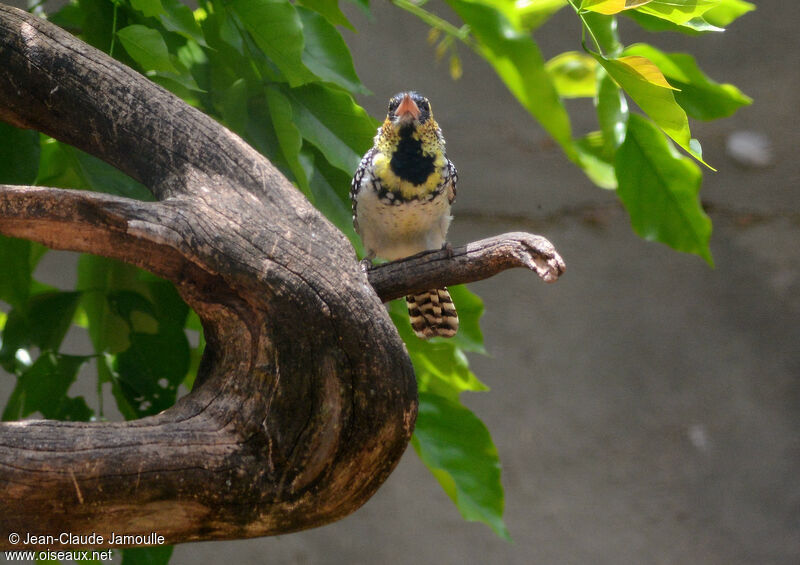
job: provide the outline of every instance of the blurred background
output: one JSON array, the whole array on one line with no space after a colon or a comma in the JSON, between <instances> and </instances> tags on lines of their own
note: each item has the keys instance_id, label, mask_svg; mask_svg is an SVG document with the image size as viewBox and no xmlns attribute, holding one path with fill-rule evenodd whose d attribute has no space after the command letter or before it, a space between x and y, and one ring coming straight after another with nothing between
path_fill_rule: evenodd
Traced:
<instances>
[{"instance_id":1,"label":"blurred background","mask_svg":"<svg viewBox=\"0 0 800 565\"><path fill-rule=\"evenodd\" d=\"M171 563L339 563L480 564L484 563L623 564L800 564L800 177L798 117L800 110L800 3L764 2L720 35L697 37L647 34L646 40L665 51L691 51L709 77L737 85L755 101L729 119L691 125L716 173L705 170L701 196L714 225L711 247L717 267L636 237L614 193L594 187L515 101L484 61L461 48L464 77L451 81L446 63L437 65L424 23L384 2L372 2L373 23L354 9L346 11L360 33L344 32L363 83L375 93L359 100L373 116L383 118L387 98L399 90L416 89L429 97L461 179L450 240L455 245L508 231L525 230L550 238L567 262L567 273L554 285L544 285L534 274L517 269L469 286L486 301L483 328L490 357L470 356L473 371L493 390L461 398L489 427L500 454L506 498L505 520L514 542L504 542L483 525L466 522L411 449L379 492L359 511L335 524L297 534L252 540L177 545ZM578 20L564 10L535 34L545 56L581 48ZM75 278L69 253L50 253L38 275L49 282ZM576 135L595 128L591 102L569 102ZM626 44L646 36L623 17L621 35ZM0 398L6 399L14 381L1 375Z\"/></svg>"}]
</instances>

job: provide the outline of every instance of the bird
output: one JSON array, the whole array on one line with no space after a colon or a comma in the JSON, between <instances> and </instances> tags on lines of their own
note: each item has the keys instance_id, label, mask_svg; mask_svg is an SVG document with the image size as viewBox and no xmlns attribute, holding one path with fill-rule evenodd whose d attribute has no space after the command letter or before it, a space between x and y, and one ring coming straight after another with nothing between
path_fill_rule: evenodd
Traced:
<instances>
[{"instance_id":1,"label":"bird","mask_svg":"<svg viewBox=\"0 0 800 565\"><path fill-rule=\"evenodd\" d=\"M367 252L362 263L368 268L376 257L391 261L414 255L427 250L452 249L445 238L452 219L451 208L456 196L457 170L446 154L444 137L434 117L429 100L416 91L405 91L390 97L386 119L377 131L372 148L365 153L353 177L350 192L355 230L360 236ZM417 338L426 339L438 336L453 337L458 329L459 319L448 288L444 287L408 295L406 299L412 328Z\"/></svg>"}]
</instances>

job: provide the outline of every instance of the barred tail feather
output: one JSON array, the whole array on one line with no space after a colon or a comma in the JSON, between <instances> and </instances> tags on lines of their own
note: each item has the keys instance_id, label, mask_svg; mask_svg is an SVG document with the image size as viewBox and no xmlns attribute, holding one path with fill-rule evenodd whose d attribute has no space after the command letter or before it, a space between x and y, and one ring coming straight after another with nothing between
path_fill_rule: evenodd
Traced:
<instances>
[{"instance_id":1,"label":"barred tail feather","mask_svg":"<svg viewBox=\"0 0 800 565\"><path fill-rule=\"evenodd\" d=\"M423 292L406 297L412 329L419 338L426 339L437 336L446 337L453 337L458 330L459 322L457 313L447 288L443 288Z\"/></svg>"}]
</instances>

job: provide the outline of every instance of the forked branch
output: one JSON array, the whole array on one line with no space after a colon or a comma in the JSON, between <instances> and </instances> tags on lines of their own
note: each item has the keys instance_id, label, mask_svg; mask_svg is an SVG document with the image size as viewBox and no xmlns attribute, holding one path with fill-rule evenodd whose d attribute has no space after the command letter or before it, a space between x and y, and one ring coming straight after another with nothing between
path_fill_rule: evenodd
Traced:
<instances>
[{"instance_id":1,"label":"forked branch","mask_svg":"<svg viewBox=\"0 0 800 565\"><path fill-rule=\"evenodd\" d=\"M229 539L285 533L329 523L355 510L374 493L399 461L411 435L417 410L416 385L410 359L380 300L439 285L479 279L513 266L528 266L549 282L563 272L563 263L547 240L526 234L511 234L457 248L451 256L433 253L378 267L369 273L370 288L347 239L306 201L271 163L222 126L128 68L49 23L19 10L0 5L0 119L19 126L36 129L102 158L146 185L159 201L143 202L88 192L0 185L0 233L39 241L51 247L95 253L133 263L169 279L202 320L207 344L193 392L159 415L124 423L33 421L0 424L0 548L10 548L10 532L57 536L60 532L133 535L157 532L170 543L204 539Z\"/></svg>"}]
</instances>

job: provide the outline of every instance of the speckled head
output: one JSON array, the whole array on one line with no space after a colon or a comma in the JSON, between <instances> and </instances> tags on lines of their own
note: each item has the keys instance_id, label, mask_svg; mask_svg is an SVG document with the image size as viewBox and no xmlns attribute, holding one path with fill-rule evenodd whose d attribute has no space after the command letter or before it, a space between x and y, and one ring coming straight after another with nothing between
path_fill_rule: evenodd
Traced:
<instances>
[{"instance_id":1,"label":"speckled head","mask_svg":"<svg viewBox=\"0 0 800 565\"><path fill-rule=\"evenodd\" d=\"M416 127L425 123L432 119L432 113L428 99L415 91L408 91L399 93L390 98L387 115L387 121L391 123L395 128L400 128L406 126L412 126Z\"/></svg>"}]
</instances>

